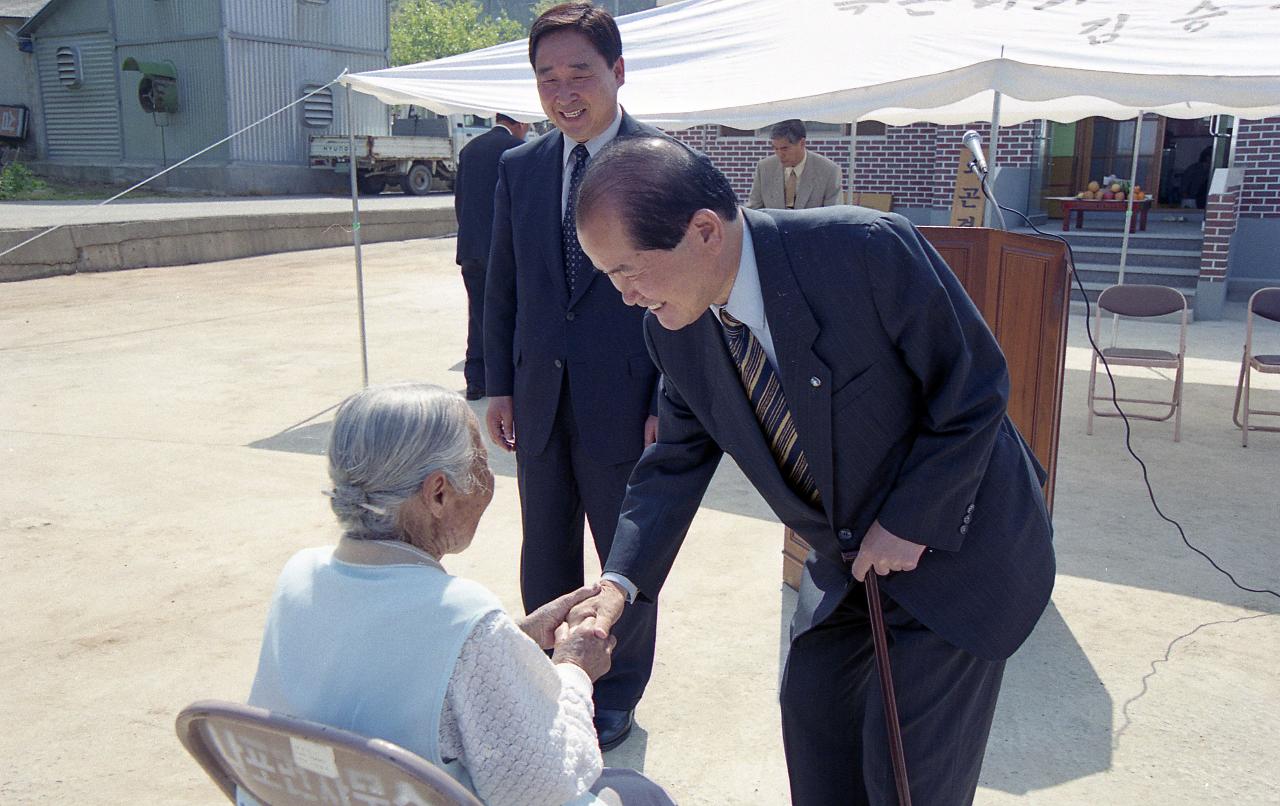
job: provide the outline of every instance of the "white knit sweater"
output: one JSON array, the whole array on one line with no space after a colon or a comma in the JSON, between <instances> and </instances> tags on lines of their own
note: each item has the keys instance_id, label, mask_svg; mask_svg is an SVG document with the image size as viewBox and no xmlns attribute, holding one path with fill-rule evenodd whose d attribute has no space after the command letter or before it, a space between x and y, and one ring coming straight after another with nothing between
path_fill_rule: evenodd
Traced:
<instances>
[{"instance_id":1,"label":"white knit sweater","mask_svg":"<svg viewBox=\"0 0 1280 806\"><path fill-rule=\"evenodd\" d=\"M450 679L439 729L440 752L447 759L458 758L469 773L478 795L488 806L559 806L586 792L599 776L603 762L593 725L592 682L581 668L570 663L552 664L541 649L504 612L496 611L482 618L465 642Z\"/></svg>"}]
</instances>

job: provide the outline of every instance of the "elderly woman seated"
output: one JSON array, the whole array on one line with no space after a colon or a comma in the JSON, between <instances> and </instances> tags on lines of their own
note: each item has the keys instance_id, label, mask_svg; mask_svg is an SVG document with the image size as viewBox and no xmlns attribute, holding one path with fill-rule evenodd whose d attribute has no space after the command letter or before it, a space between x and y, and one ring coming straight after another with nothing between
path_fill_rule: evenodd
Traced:
<instances>
[{"instance_id":1,"label":"elderly woman seated","mask_svg":"<svg viewBox=\"0 0 1280 806\"><path fill-rule=\"evenodd\" d=\"M587 587L554 601L523 619L511 619L488 589L447 573L440 560L467 549L493 493L493 478L475 418L461 396L434 386L409 384L370 388L346 400L337 411L328 453L332 508L344 531L337 546L302 550L287 563L276 585L250 704L391 741L444 768L488 804L671 804L661 788L631 770L603 769L592 721L592 682L609 669L613 643L588 621L570 630L564 622L570 607L595 592Z\"/></svg>"}]
</instances>

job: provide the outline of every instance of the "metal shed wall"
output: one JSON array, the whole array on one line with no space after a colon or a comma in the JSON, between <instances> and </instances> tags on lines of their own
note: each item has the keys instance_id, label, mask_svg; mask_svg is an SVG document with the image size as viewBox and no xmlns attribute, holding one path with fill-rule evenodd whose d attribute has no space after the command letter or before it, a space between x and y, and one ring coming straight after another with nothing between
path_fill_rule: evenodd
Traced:
<instances>
[{"instance_id":1,"label":"metal shed wall","mask_svg":"<svg viewBox=\"0 0 1280 806\"><path fill-rule=\"evenodd\" d=\"M95 164L110 164L121 159L121 135L115 52L110 34L106 31L76 35L48 34L42 29L34 44L40 83L47 145L47 157L50 161ZM56 53L63 46L75 48L79 54L82 85L76 88L67 88L59 80Z\"/></svg>"},{"instance_id":2,"label":"metal shed wall","mask_svg":"<svg viewBox=\"0 0 1280 806\"><path fill-rule=\"evenodd\" d=\"M290 43L308 44L386 53L389 46L389 0L237 0L225 0L226 26L230 33Z\"/></svg>"},{"instance_id":3,"label":"metal shed wall","mask_svg":"<svg viewBox=\"0 0 1280 806\"><path fill-rule=\"evenodd\" d=\"M169 165L196 152L227 134L226 78L222 66L221 42L216 38L186 41L124 46L118 47L115 62L121 89L121 115L125 159L161 164L162 154ZM120 71L120 65L127 56L141 61L170 62L178 69L179 110L174 114L154 116L141 108L137 95L141 73ZM224 145L198 158L193 164L204 165L224 163L229 159L228 146ZM164 124L163 135L155 120Z\"/></svg>"},{"instance_id":4,"label":"metal shed wall","mask_svg":"<svg viewBox=\"0 0 1280 806\"><path fill-rule=\"evenodd\" d=\"M345 67L355 72L377 69L387 64L382 55L343 53L324 48L272 43L232 38L228 44L229 85L226 93L230 109L230 131L235 131L300 97L304 84L326 84L339 75ZM232 160L254 161L306 165L308 135L346 133L346 91L337 85L333 89L334 117L332 125L324 128L312 128L302 125L302 105L297 106L238 137L230 143ZM371 96L356 93L354 109L357 134L385 134L389 132L389 114L386 106Z\"/></svg>"},{"instance_id":5,"label":"metal shed wall","mask_svg":"<svg viewBox=\"0 0 1280 806\"><path fill-rule=\"evenodd\" d=\"M206 38L218 36L222 24L221 3L216 0L113 0L117 40L121 44L179 40L188 37ZM263 3L268 6L279 0Z\"/></svg>"},{"instance_id":6,"label":"metal shed wall","mask_svg":"<svg viewBox=\"0 0 1280 806\"><path fill-rule=\"evenodd\" d=\"M38 27L35 31L35 37L45 37L59 35L93 33L111 30L111 9L108 0L51 0L35 17L43 17L38 23Z\"/></svg>"}]
</instances>

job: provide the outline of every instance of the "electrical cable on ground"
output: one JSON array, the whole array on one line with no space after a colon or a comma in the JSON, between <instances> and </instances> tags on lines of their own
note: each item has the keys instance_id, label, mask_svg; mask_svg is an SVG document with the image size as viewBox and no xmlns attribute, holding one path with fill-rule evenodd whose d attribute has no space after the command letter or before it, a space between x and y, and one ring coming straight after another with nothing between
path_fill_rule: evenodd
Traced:
<instances>
[{"instance_id":1,"label":"electrical cable on ground","mask_svg":"<svg viewBox=\"0 0 1280 806\"><path fill-rule=\"evenodd\" d=\"M1076 270L1073 250L1067 238L1042 231L1022 212L1000 205L988 187L986 175L976 170L974 164L970 162L970 168L978 174L984 194L1001 210L1017 215L1034 231L1042 237L1056 240L1066 244L1070 273L1085 303L1085 331L1092 349L1100 360L1106 372L1111 388L1112 403L1124 423L1125 448L1141 468L1143 481L1153 508L1159 517L1176 528L1184 544L1191 550L1205 559L1218 571L1224 575L1238 588L1246 592L1268 594L1280 599L1280 593L1273 589L1249 587L1238 582L1232 573L1223 568L1207 553L1190 542L1181 524L1176 520L1166 515L1157 502L1149 477L1148 467L1134 449L1131 441L1132 433L1130 421L1119 403L1116 382L1106 357L1096 342L1091 329L1091 306L1082 282Z\"/></svg>"}]
</instances>

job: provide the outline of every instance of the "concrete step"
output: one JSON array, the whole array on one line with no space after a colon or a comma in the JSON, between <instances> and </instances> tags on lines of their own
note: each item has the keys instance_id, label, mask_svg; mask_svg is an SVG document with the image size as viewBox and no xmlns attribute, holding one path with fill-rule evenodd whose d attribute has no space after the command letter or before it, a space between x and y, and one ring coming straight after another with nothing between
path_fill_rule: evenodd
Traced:
<instances>
[{"instance_id":1,"label":"concrete step","mask_svg":"<svg viewBox=\"0 0 1280 806\"><path fill-rule=\"evenodd\" d=\"M1198 226L1185 224L1178 227L1130 234L1129 249L1150 249L1180 251L1198 251L1203 241L1203 232ZM1108 248L1121 249L1123 242L1123 232L1119 229L1101 231L1095 230L1071 230L1064 233L1057 222L1051 220L1040 228L1047 234L1063 237L1070 243L1073 249L1088 248ZM1026 227L1013 229L1024 234L1035 234Z\"/></svg>"},{"instance_id":2,"label":"concrete step","mask_svg":"<svg viewBox=\"0 0 1280 806\"><path fill-rule=\"evenodd\" d=\"M1142 248L1129 248L1126 258L1126 267L1155 267L1159 266L1185 268L1198 272L1202 257L1200 249L1185 249L1173 250ZM1090 245L1073 245L1072 250L1079 264L1089 263L1114 266L1119 267L1122 249L1115 247L1105 247Z\"/></svg>"},{"instance_id":3,"label":"concrete step","mask_svg":"<svg viewBox=\"0 0 1280 806\"><path fill-rule=\"evenodd\" d=\"M1125 275L1126 283L1163 284L1186 292L1189 288L1193 293L1199 276L1199 267L1144 266L1131 264L1126 266ZM1118 266L1107 264L1076 262L1076 268L1082 280L1101 282L1107 285L1115 284L1119 277Z\"/></svg>"}]
</instances>

